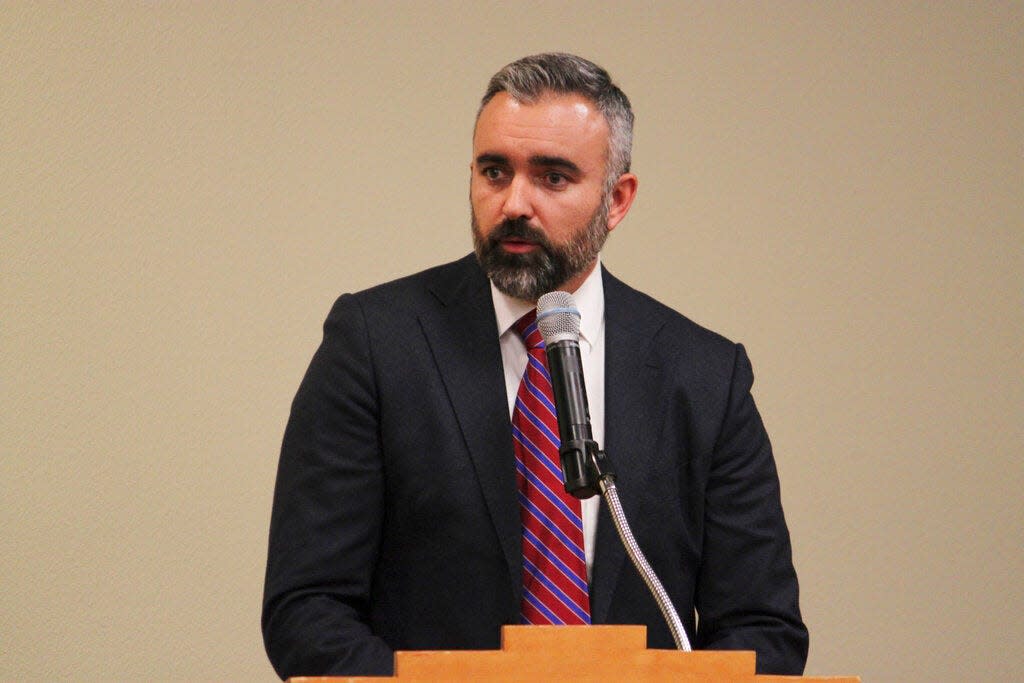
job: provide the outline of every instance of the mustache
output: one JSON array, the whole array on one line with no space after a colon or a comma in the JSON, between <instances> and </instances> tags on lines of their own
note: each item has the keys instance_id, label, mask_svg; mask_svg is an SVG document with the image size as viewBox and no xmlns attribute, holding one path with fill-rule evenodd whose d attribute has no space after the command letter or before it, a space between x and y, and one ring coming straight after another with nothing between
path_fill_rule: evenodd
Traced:
<instances>
[{"instance_id":1,"label":"mustache","mask_svg":"<svg viewBox=\"0 0 1024 683\"><path fill-rule=\"evenodd\" d=\"M496 226L490 235L488 240L493 246L505 239L516 239L535 243L547 250L551 247L545 234L541 231L530 226L525 218L517 218L515 219L506 219Z\"/></svg>"}]
</instances>

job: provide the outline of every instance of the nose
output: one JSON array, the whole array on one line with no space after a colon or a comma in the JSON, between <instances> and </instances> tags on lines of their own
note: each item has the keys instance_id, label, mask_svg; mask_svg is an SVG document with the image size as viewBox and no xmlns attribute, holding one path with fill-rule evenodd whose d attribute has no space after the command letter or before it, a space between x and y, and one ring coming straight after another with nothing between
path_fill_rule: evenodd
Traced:
<instances>
[{"instance_id":1,"label":"nose","mask_svg":"<svg viewBox=\"0 0 1024 683\"><path fill-rule=\"evenodd\" d=\"M508 184L502 210L506 219L515 219L522 218L529 219L533 217L532 194L532 187L527 176L518 173Z\"/></svg>"}]
</instances>

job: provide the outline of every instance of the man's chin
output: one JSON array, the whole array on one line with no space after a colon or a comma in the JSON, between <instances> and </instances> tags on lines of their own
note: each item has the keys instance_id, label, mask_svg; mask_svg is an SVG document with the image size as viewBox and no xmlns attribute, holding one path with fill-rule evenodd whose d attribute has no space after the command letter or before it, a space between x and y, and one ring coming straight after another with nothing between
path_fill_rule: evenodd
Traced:
<instances>
[{"instance_id":1,"label":"man's chin","mask_svg":"<svg viewBox=\"0 0 1024 683\"><path fill-rule=\"evenodd\" d=\"M542 245L525 253L514 253L505 249L500 242L494 241L487 244L484 250L477 249L478 260L488 277L499 291L509 296L527 301L535 301L542 295L553 290L566 279L558 258Z\"/></svg>"},{"instance_id":2,"label":"man's chin","mask_svg":"<svg viewBox=\"0 0 1024 683\"><path fill-rule=\"evenodd\" d=\"M558 280L552 273L538 272L536 268L524 267L496 267L487 269L488 276L498 290L509 296L527 301L535 301L544 294L557 288Z\"/></svg>"},{"instance_id":3,"label":"man's chin","mask_svg":"<svg viewBox=\"0 0 1024 683\"><path fill-rule=\"evenodd\" d=\"M482 256L478 255L480 261L488 275L501 273L509 277L525 278L531 275L551 270L553 265L551 257L542 249L538 249L521 253L509 252L499 245L492 245Z\"/></svg>"}]
</instances>

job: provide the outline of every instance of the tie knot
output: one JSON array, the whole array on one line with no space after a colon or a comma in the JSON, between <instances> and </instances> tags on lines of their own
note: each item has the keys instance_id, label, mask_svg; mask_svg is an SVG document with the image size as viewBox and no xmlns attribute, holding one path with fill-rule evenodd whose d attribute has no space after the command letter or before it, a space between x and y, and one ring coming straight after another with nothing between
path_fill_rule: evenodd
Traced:
<instances>
[{"instance_id":1,"label":"tie knot","mask_svg":"<svg viewBox=\"0 0 1024 683\"><path fill-rule=\"evenodd\" d=\"M537 326L536 318L537 312L535 308L517 320L513 327L521 337L526 345L527 349L544 349L544 344L543 338Z\"/></svg>"}]
</instances>

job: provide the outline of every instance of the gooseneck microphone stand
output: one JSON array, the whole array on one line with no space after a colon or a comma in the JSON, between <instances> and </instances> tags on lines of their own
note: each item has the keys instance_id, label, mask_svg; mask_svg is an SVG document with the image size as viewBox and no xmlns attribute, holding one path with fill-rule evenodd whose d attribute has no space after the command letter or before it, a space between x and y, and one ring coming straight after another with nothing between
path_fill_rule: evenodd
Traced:
<instances>
[{"instance_id":1,"label":"gooseneck microphone stand","mask_svg":"<svg viewBox=\"0 0 1024 683\"><path fill-rule=\"evenodd\" d=\"M589 498L599 492L607 505L619 536L627 553L655 600L667 624L678 650L690 652L692 648L680 618L668 594L640 548L632 533L618 495L614 474L607 456L593 440L587 440L582 444L576 439L560 452L564 473L573 472L573 484L570 490L570 477L566 476L566 490L579 499Z\"/></svg>"}]
</instances>

